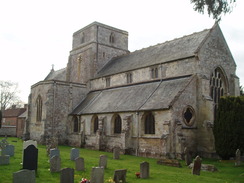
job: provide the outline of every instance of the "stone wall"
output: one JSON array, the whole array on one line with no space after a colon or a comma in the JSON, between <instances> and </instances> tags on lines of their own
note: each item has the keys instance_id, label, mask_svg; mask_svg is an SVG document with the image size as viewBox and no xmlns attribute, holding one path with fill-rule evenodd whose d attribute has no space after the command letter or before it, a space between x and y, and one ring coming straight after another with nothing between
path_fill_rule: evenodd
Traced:
<instances>
[{"instance_id":1,"label":"stone wall","mask_svg":"<svg viewBox=\"0 0 244 183\"><path fill-rule=\"evenodd\" d=\"M7 136L5 135L9 136L16 137L16 126L8 126L2 125L2 127L0 129L0 136Z\"/></svg>"}]
</instances>

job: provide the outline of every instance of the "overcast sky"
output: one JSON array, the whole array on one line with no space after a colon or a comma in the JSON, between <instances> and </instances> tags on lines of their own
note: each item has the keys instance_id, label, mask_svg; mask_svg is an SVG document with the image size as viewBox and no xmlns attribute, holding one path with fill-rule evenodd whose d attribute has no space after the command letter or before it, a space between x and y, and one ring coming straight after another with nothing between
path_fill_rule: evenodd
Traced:
<instances>
[{"instance_id":1,"label":"overcast sky","mask_svg":"<svg viewBox=\"0 0 244 183\"><path fill-rule=\"evenodd\" d=\"M53 63L56 70L66 67L70 50L72 45L72 33L95 21L115 27L129 32L129 50L133 51L180 37L210 28L214 25L214 20L207 15L203 15L193 10L193 6L189 0L122 0L120 1L112 0L35 0L0 0L0 71L0 80L5 80L19 83L20 95L22 100L27 103L31 85L44 79L50 71ZM220 26L234 58L237 65L237 75L240 79L241 86L244 86L244 27L243 19L244 15L244 1L238 0L234 8L232 13L222 17Z\"/></svg>"}]
</instances>

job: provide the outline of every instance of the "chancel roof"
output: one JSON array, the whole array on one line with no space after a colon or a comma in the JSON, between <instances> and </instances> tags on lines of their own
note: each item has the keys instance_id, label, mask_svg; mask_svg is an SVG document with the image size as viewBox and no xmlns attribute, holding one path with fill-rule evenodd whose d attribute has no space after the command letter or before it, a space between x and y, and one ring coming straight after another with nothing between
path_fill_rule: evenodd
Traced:
<instances>
[{"instance_id":1,"label":"chancel roof","mask_svg":"<svg viewBox=\"0 0 244 183\"><path fill-rule=\"evenodd\" d=\"M110 75L136 69L167 62L170 61L181 59L193 56L195 55L195 53L201 45L202 42L204 41L210 30L211 29L207 29L200 32L194 33L193 34L169 41L153 46L146 48L115 58L111 60L97 73L96 78Z\"/></svg>"},{"instance_id":2,"label":"chancel roof","mask_svg":"<svg viewBox=\"0 0 244 183\"><path fill-rule=\"evenodd\" d=\"M53 68L44 80L56 80L65 81L66 79L66 68L65 68L55 71L54 70Z\"/></svg>"},{"instance_id":3,"label":"chancel roof","mask_svg":"<svg viewBox=\"0 0 244 183\"><path fill-rule=\"evenodd\" d=\"M141 111L163 109L168 109L175 98L179 93L181 91L185 88L186 84L190 81L191 77L189 76L184 76L182 77L174 78L152 82L137 84L133 85L114 88L106 89L98 91L93 91L89 93L86 97L74 110L71 114L77 115L84 114L105 113L118 112Z\"/></svg>"}]
</instances>

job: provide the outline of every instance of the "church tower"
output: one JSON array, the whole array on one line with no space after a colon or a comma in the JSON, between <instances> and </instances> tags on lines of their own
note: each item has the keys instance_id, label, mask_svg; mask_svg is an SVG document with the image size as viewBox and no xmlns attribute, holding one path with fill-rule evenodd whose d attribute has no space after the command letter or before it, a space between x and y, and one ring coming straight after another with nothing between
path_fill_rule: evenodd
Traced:
<instances>
[{"instance_id":1,"label":"church tower","mask_svg":"<svg viewBox=\"0 0 244 183\"><path fill-rule=\"evenodd\" d=\"M66 76L66 80L69 82L82 83L84 84L94 77L96 72L100 69L110 60L115 57L128 53L128 32L112 27L97 22L93 22L93 23L81 29L73 34L73 40L72 49L70 52L69 60L67 65Z\"/></svg>"}]
</instances>

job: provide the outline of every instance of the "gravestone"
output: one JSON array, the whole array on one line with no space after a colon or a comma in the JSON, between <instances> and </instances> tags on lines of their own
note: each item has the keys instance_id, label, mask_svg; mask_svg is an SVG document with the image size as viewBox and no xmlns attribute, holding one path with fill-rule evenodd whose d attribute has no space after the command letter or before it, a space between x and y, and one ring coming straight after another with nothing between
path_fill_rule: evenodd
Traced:
<instances>
[{"instance_id":1,"label":"gravestone","mask_svg":"<svg viewBox=\"0 0 244 183\"><path fill-rule=\"evenodd\" d=\"M238 149L237 149L235 154L236 154L235 166L240 166L241 164L241 151Z\"/></svg>"},{"instance_id":2,"label":"gravestone","mask_svg":"<svg viewBox=\"0 0 244 183\"><path fill-rule=\"evenodd\" d=\"M85 170L84 163L84 158L79 157L75 159L75 166L77 171L84 171Z\"/></svg>"},{"instance_id":3,"label":"gravestone","mask_svg":"<svg viewBox=\"0 0 244 183\"><path fill-rule=\"evenodd\" d=\"M54 156L59 156L60 158L60 153L59 149L55 148L51 149L50 150L50 158L52 158Z\"/></svg>"},{"instance_id":4,"label":"gravestone","mask_svg":"<svg viewBox=\"0 0 244 183\"><path fill-rule=\"evenodd\" d=\"M38 150L34 145L30 145L24 149L23 162L23 169L34 170L38 171L37 170L38 158Z\"/></svg>"},{"instance_id":5,"label":"gravestone","mask_svg":"<svg viewBox=\"0 0 244 183\"><path fill-rule=\"evenodd\" d=\"M115 147L113 150L113 159L120 159L120 148L119 147Z\"/></svg>"},{"instance_id":6,"label":"gravestone","mask_svg":"<svg viewBox=\"0 0 244 183\"><path fill-rule=\"evenodd\" d=\"M201 161L202 161L200 157L198 156L194 159L193 163L192 172L192 174L196 175L200 175L201 167Z\"/></svg>"},{"instance_id":7,"label":"gravestone","mask_svg":"<svg viewBox=\"0 0 244 183\"><path fill-rule=\"evenodd\" d=\"M12 145L9 144L5 146L2 150L2 155L5 155L14 156L14 148L16 148Z\"/></svg>"},{"instance_id":8,"label":"gravestone","mask_svg":"<svg viewBox=\"0 0 244 183\"><path fill-rule=\"evenodd\" d=\"M77 158L79 157L79 149L73 148L72 147L70 155L70 159L73 161Z\"/></svg>"},{"instance_id":9,"label":"gravestone","mask_svg":"<svg viewBox=\"0 0 244 183\"><path fill-rule=\"evenodd\" d=\"M37 141L32 140L28 140L23 142L23 147L22 158L22 162L23 164L24 154L24 149L25 149L30 145L34 145L37 149Z\"/></svg>"},{"instance_id":10,"label":"gravestone","mask_svg":"<svg viewBox=\"0 0 244 183\"><path fill-rule=\"evenodd\" d=\"M127 170L125 169L121 169L119 170L115 170L114 173L113 181L116 183L120 183L122 180L122 183L126 183L126 174Z\"/></svg>"},{"instance_id":11,"label":"gravestone","mask_svg":"<svg viewBox=\"0 0 244 183\"><path fill-rule=\"evenodd\" d=\"M140 165L140 178L149 178L149 163L147 162L142 162Z\"/></svg>"},{"instance_id":12,"label":"gravestone","mask_svg":"<svg viewBox=\"0 0 244 183\"><path fill-rule=\"evenodd\" d=\"M50 160L50 171L53 172L60 172L61 164L61 158L58 156L52 156Z\"/></svg>"},{"instance_id":13,"label":"gravestone","mask_svg":"<svg viewBox=\"0 0 244 183\"><path fill-rule=\"evenodd\" d=\"M186 146L184 149L184 156L185 164L188 166L191 164L192 160L191 156L189 152L189 150Z\"/></svg>"},{"instance_id":14,"label":"gravestone","mask_svg":"<svg viewBox=\"0 0 244 183\"><path fill-rule=\"evenodd\" d=\"M8 165L10 162L10 156L8 155L3 155L1 156L0 157L0 165Z\"/></svg>"},{"instance_id":15,"label":"gravestone","mask_svg":"<svg viewBox=\"0 0 244 183\"><path fill-rule=\"evenodd\" d=\"M91 174L91 178L90 183L104 183L104 168L98 167L93 167L92 170Z\"/></svg>"},{"instance_id":16,"label":"gravestone","mask_svg":"<svg viewBox=\"0 0 244 183\"><path fill-rule=\"evenodd\" d=\"M106 168L107 168L107 156L105 155L100 155L99 166L99 167Z\"/></svg>"},{"instance_id":17,"label":"gravestone","mask_svg":"<svg viewBox=\"0 0 244 183\"><path fill-rule=\"evenodd\" d=\"M65 168L61 170L60 177L60 183L74 183L74 169L72 168Z\"/></svg>"},{"instance_id":18,"label":"gravestone","mask_svg":"<svg viewBox=\"0 0 244 183\"><path fill-rule=\"evenodd\" d=\"M29 170L23 169L25 170L21 170L13 173L13 183L33 183L37 182L34 180L36 180L35 175L35 171L33 170Z\"/></svg>"}]
</instances>

